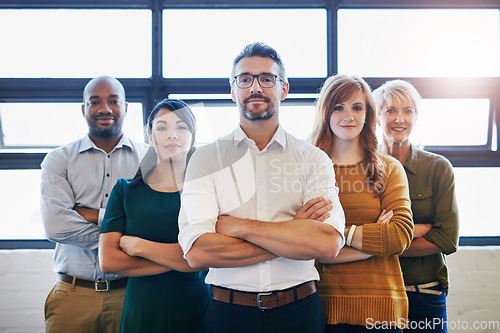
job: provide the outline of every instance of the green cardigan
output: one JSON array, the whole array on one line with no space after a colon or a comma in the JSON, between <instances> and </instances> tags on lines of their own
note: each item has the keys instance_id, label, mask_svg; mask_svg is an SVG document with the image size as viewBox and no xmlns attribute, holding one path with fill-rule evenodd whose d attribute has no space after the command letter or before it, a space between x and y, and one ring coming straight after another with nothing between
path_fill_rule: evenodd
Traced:
<instances>
[{"instance_id":1,"label":"green cardigan","mask_svg":"<svg viewBox=\"0 0 500 333\"><path fill-rule=\"evenodd\" d=\"M406 285L420 284L438 280L446 292L448 288L448 274L444 254L448 255L456 251L458 242L458 213L455 195L455 184L453 171L451 163L443 156L422 150L412 144L410 157L403 163L408 179L414 224L423 223L432 224L432 228L423 238L442 249L442 253L421 257L400 257L401 267Z\"/></svg>"}]
</instances>

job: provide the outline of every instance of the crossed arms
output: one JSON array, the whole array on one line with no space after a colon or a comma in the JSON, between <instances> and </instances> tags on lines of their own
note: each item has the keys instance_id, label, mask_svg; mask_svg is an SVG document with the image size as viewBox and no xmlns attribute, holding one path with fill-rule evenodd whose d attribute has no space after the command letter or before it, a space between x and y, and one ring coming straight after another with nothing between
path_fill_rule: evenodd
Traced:
<instances>
[{"instance_id":1,"label":"crossed arms","mask_svg":"<svg viewBox=\"0 0 500 333\"><path fill-rule=\"evenodd\" d=\"M195 268L209 267L222 268L248 266L280 257L298 260L307 260L322 257L335 257L343 244L343 239L339 232L330 225L322 222L329 217L329 212L332 208L331 201L320 197L309 200L298 212L293 220L281 222L267 222L236 218L229 216L218 216L215 233L206 233L197 238L186 257L190 265Z\"/></svg>"},{"instance_id":2,"label":"crossed arms","mask_svg":"<svg viewBox=\"0 0 500 333\"><path fill-rule=\"evenodd\" d=\"M173 270L185 272L198 271L191 268L183 257L182 251L178 243L161 243L151 241L137 237L124 235L119 232L102 233L99 240L99 256L101 268L104 273L113 273L126 276L140 276L160 274Z\"/></svg>"},{"instance_id":3,"label":"crossed arms","mask_svg":"<svg viewBox=\"0 0 500 333\"><path fill-rule=\"evenodd\" d=\"M196 241L197 245L190 253L188 260L189 264L183 257L182 249L178 243L171 244L154 242L137 237L123 235L119 232L102 233L100 237L100 262L103 272L131 276L138 276L158 274L174 270L186 272L201 270L210 267L238 267L251 265L276 258L276 254L250 242L224 233L252 230L251 226L258 223L265 233L269 231L266 227L275 223L252 221L234 218L227 216L220 216L217 225L217 233L204 234ZM326 233L338 234L337 230L326 224L320 224L327 218L332 207L329 200L321 198L316 198L308 201L296 214L296 220L279 223L278 231L290 232L286 225L297 222L297 227L293 234L304 233L305 228L311 229L311 224L319 224L327 228L317 230L318 234L325 233L321 237L326 240ZM280 252L281 247L292 255L291 246L282 240L283 235L279 233L275 236L280 244L270 246ZM309 246L302 252L316 253L327 252L318 245L315 247ZM307 242L307 236L297 237L297 242ZM270 237L261 243L272 242L274 237ZM332 246L336 252L339 250ZM189 258L194 258L193 262Z\"/></svg>"}]
</instances>

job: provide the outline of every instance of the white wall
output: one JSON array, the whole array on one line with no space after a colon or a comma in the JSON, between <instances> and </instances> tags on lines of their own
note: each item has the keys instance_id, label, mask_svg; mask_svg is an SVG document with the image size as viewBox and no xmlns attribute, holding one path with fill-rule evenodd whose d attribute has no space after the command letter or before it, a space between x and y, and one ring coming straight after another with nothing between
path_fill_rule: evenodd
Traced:
<instances>
[{"instance_id":1,"label":"white wall","mask_svg":"<svg viewBox=\"0 0 500 333\"><path fill-rule=\"evenodd\" d=\"M46 297L51 289L56 279L56 274L52 272L52 262L53 250L0 250L0 333L25 333L44 332L44 305Z\"/></svg>"},{"instance_id":2,"label":"white wall","mask_svg":"<svg viewBox=\"0 0 500 333\"><path fill-rule=\"evenodd\" d=\"M447 302L448 304L448 323L452 328L454 324L457 329L450 329L450 332L500 332L500 289L496 283L500 281L500 247L461 247L457 253L451 255L447 258L450 270L450 291ZM475 324L483 325L483 328L474 329Z\"/></svg>"},{"instance_id":3,"label":"white wall","mask_svg":"<svg viewBox=\"0 0 500 333\"><path fill-rule=\"evenodd\" d=\"M451 287L450 294L448 298L448 322L451 332L500 332L500 289L496 284L500 279L500 247L462 247L458 252L448 257L448 261L450 269ZM54 284L56 276L52 271L52 260L53 250L0 250L0 333L29 333L44 332L43 308L46 296ZM483 325L483 329L473 329L474 324ZM489 329L485 326L492 324L497 324Z\"/></svg>"}]
</instances>

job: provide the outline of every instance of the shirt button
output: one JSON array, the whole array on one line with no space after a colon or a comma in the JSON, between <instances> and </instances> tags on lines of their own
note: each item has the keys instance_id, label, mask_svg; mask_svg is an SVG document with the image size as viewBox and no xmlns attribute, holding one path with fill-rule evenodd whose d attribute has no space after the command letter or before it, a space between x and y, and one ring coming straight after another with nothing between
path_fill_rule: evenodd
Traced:
<instances>
[{"instance_id":1,"label":"shirt button","mask_svg":"<svg viewBox=\"0 0 500 333\"><path fill-rule=\"evenodd\" d=\"M110 158L110 155L108 153L107 157Z\"/></svg>"},{"instance_id":2,"label":"shirt button","mask_svg":"<svg viewBox=\"0 0 500 333\"><path fill-rule=\"evenodd\" d=\"M105 193L105 197L108 197L110 195L106 194Z\"/></svg>"},{"instance_id":3,"label":"shirt button","mask_svg":"<svg viewBox=\"0 0 500 333\"><path fill-rule=\"evenodd\" d=\"M423 196L420 192L417 196L419 198L421 198Z\"/></svg>"},{"instance_id":4,"label":"shirt button","mask_svg":"<svg viewBox=\"0 0 500 333\"><path fill-rule=\"evenodd\" d=\"M111 177L110 176L109 172L108 174L106 174L107 177Z\"/></svg>"}]
</instances>

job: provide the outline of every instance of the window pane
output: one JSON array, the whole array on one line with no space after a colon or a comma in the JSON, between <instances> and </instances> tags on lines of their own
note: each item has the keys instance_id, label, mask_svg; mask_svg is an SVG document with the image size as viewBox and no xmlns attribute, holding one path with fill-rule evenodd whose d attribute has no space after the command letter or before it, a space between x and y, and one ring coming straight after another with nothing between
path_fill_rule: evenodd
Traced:
<instances>
[{"instance_id":1,"label":"window pane","mask_svg":"<svg viewBox=\"0 0 500 333\"><path fill-rule=\"evenodd\" d=\"M81 107L81 103L4 103L0 105L0 122L3 133L4 148L29 148L54 147L67 144L84 136L88 131L87 125L82 115ZM144 142L143 116L141 103L129 103L127 115L124 122L123 129L124 133L131 139L137 141Z\"/></svg>"},{"instance_id":2,"label":"window pane","mask_svg":"<svg viewBox=\"0 0 500 333\"><path fill-rule=\"evenodd\" d=\"M454 168L456 183L456 191L459 210L460 228L460 236L500 236L500 216L494 207L498 207L498 188L500 188L500 168Z\"/></svg>"},{"instance_id":3,"label":"window pane","mask_svg":"<svg viewBox=\"0 0 500 333\"><path fill-rule=\"evenodd\" d=\"M365 77L493 77L500 76L500 26L499 10L452 9L396 10L338 10L338 25L339 73L355 74Z\"/></svg>"},{"instance_id":4,"label":"window pane","mask_svg":"<svg viewBox=\"0 0 500 333\"><path fill-rule=\"evenodd\" d=\"M45 239L44 234L40 210L40 180L41 170L0 170L0 181L3 190L0 193L0 239Z\"/></svg>"},{"instance_id":5,"label":"window pane","mask_svg":"<svg viewBox=\"0 0 500 333\"><path fill-rule=\"evenodd\" d=\"M420 109L416 125L411 136L411 141L416 144L426 146L438 146L445 145L454 146L483 145L487 144L489 120L489 110L490 108L489 99L422 99Z\"/></svg>"},{"instance_id":6,"label":"window pane","mask_svg":"<svg viewBox=\"0 0 500 333\"><path fill-rule=\"evenodd\" d=\"M196 77L204 78L209 77L229 77L233 60L245 45L258 41L264 42L275 48L282 57L289 77L325 77L327 73L326 22L326 9L246 10L218 10L164 10L163 19L164 31L163 36L164 54L163 58L164 66L164 77L174 78L185 77L191 78Z\"/></svg>"},{"instance_id":7,"label":"window pane","mask_svg":"<svg viewBox=\"0 0 500 333\"><path fill-rule=\"evenodd\" d=\"M316 114L315 107L312 102L308 105L283 105L280 109L280 122L285 130L300 139L309 140L310 135L312 132L315 118Z\"/></svg>"},{"instance_id":8,"label":"window pane","mask_svg":"<svg viewBox=\"0 0 500 333\"><path fill-rule=\"evenodd\" d=\"M43 77L58 78L62 77L79 78L93 77L105 74L117 77L132 77L143 78L151 76L151 10L26 10L0 10L0 31L5 32L0 34L0 43L4 52L0 52L0 77L34 78Z\"/></svg>"}]
</instances>

